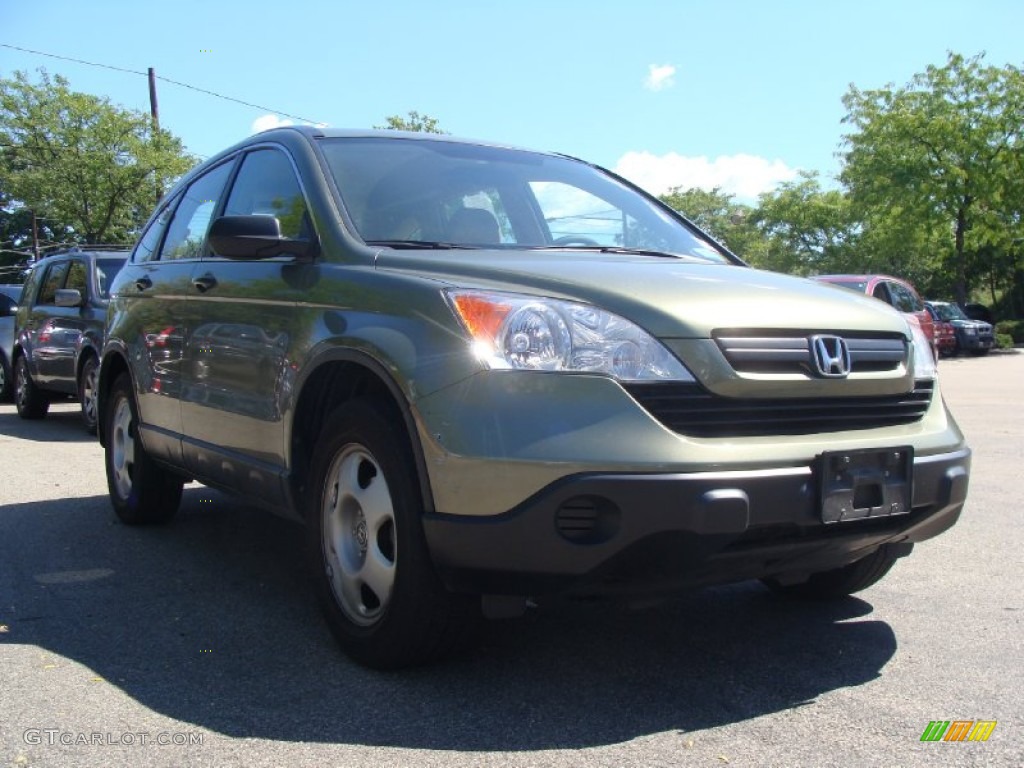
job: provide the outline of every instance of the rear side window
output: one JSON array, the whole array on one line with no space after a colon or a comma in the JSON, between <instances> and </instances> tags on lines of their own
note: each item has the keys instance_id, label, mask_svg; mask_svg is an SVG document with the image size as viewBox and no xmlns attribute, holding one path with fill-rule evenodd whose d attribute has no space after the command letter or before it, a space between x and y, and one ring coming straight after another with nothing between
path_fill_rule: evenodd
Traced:
<instances>
[{"instance_id":1,"label":"rear side window","mask_svg":"<svg viewBox=\"0 0 1024 768\"><path fill-rule=\"evenodd\" d=\"M279 220L282 236L291 239L310 239L311 230L307 207L294 171L287 157L280 150L264 149L248 153L245 157L228 199L224 215L266 215L275 217Z\"/></svg>"},{"instance_id":2,"label":"rear side window","mask_svg":"<svg viewBox=\"0 0 1024 768\"><path fill-rule=\"evenodd\" d=\"M56 291L63 286L64 280L68 270L68 262L64 261L59 263L53 264L48 267L36 304L39 305L50 305L55 304L55 295Z\"/></svg>"},{"instance_id":3,"label":"rear side window","mask_svg":"<svg viewBox=\"0 0 1024 768\"><path fill-rule=\"evenodd\" d=\"M218 207L232 164L228 162L218 166L197 179L188 187L175 211L160 253L161 260L180 259L195 259L203 256L203 246L210 222Z\"/></svg>"},{"instance_id":4,"label":"rear side window","mask_svg":"<svg viewBox=\"0 0 1024 768\"><path fill-rule=\"evenodd\" d=\"M97 260L96 265L96 280L100 297L104 299L109 298L109 290L112 280L125 264L125 260L118 258L102 258Z\"/></svg>"},{"instance_id":5,"label":"rear side window","mask_svg":"<svg viewBox=\"0 0 1024 768\"><path fill-rule=\"evenodd\" d=\"M177 200L170 203L163 209L158 217L152 221L140 238L135 248L133 259L134 263L141 263L149 261L157 256L157 249L167 224L171 218L172 212L177 204Z\"/></svg>"}]
</instances>

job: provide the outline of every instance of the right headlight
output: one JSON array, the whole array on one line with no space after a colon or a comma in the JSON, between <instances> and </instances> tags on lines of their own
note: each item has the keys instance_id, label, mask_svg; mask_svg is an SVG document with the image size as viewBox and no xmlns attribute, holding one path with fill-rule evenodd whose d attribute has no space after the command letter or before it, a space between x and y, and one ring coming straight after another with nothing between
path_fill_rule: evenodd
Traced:
<instances>
[{"instance_id":1,"label":"right headlight","mask_svg":"<svg viewBox=\"0 0 1024 768\"><path fill-rule=\"evenodd\" d=\"M918 323L907 320L907 324L912 334L914 361L913 367L915 379L935 379L937 375L937 368L931 345Z\"/></svg>"},{"instance_id":2,"label":"right headlight","mask_svg":"<svg viewBox=\"0 0 1024 768\"><path fill-rule=\"evenodd\" d=\"M582 303L510 293L469 290L448 290L446 294L455 313L471 337L475 355L491 369L513 369L539 371L595 373L608 375L620 381L695 381L691 373L659 342L635 324L617 315Z\"/></svg>"}]
</instances>

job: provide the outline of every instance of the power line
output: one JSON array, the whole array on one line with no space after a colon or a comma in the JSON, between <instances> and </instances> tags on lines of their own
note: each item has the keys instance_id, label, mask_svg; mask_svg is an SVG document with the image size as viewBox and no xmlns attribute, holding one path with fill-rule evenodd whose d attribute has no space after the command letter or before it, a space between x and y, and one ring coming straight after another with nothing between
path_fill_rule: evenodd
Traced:
<instances>
[{"instance_id":1,"label":"power line","mask_svg":"<svg viewBox=\"0 0 1024 768\"><path fill-rule=\"evenodd\" d=\"M168 78L156 75L156 79L218 98L278 115L290 118L315 125L321 122L242 100ZM116 71L148 77L148 73L110 65L29 49L5 43L0 43L1 47L28 53Z\"/></svg>"}]
</instances>

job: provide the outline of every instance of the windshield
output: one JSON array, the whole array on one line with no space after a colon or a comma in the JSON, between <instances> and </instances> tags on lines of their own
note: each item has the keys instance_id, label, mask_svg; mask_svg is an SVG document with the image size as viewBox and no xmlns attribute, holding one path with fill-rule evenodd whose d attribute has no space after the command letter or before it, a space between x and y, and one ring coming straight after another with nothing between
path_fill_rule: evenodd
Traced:
<instances>
[{"instance_id":1,"label":"windshield","mask_svg":"<svg viewBox=\"0 0 1024 768\"><path fill-rule=\"evenodd\" d=\"M937 312L942 321L965 320L969 319L958 305L950 304L934 304L932 305Z\"/></svg>"},{"instance_id":2,"label":"windshield","mask_svg":"<svg viewBox=\"0 0 1024 768\"><path fill-rule=\"evenodd\" d=\"M730 264L730 260L719 250L631 188L587 164L562 157L448 141L371 137L323 139L320 144L348 212L363 241L399 247L540 248L589 248L597 250L640 250Z\"/></svg>"}]
</instances>

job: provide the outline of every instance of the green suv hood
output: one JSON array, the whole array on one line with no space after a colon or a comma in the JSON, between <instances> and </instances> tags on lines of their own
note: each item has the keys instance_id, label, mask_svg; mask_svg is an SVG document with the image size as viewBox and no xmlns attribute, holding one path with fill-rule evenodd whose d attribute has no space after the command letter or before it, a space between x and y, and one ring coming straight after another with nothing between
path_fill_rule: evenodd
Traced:
<instances>
[{"instance_id":1,"label":"green suv hood","mask_svg":"<svg viewBox=\"0 0 1024 768\"><path fill-rule=\"evenodd\" d=\"M906 322L894 309L876 299L805 279L740 266L699 263L682 259L575 251L508 251L504 250L400 251L386 249L377 254L376 267L417 273L459 287L498 290L568 299L592 304L630 319L659 338L708 338L715 329L782 329L831 331L862 331L908 333Z\"/></svg>"}]
</instances>

